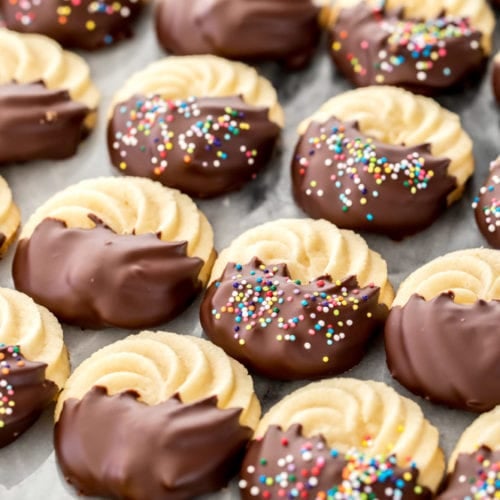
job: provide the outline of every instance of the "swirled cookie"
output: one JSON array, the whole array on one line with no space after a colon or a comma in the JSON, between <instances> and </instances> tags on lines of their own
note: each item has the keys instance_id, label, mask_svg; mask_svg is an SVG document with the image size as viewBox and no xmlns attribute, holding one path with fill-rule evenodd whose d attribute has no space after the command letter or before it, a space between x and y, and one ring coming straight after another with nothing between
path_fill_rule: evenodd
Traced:
<instances>
[{"instance_id":1,"label":"swirled cookie","mask_svg":"<svg viewBox=\"0 0 500 500\"><path fill-rule=\"evenodd\" d=\"M338 69L357 86L378 85L397 85L420 93L431 94L442 92L452 87L456 87L479 73L485 67L484 63L491 49L491 38L494 25L494 15L485 0L456 0L424 2L397 0L390 2L377 2L373 0L341 0L335 3L335 20L331 28L331 55Z\"/></svg>"},{"instance_id":2,"label":"swirled cookie","mask_svg":"<svg viewBox=\"0 0 500 500\"><path fill-rule=\"evenodd\" d=\"M500 249L500 157L490 164L490 173L484 185L481 187L479 195L474 200L472 206L474 210L476 222L481 232L490 245L496 249Z\"/></svg>"},{"instance_id":3,"label":"swirled cookie","mask_svg":"<svg viewBox=\"0 0 500 500\"><path fill-rule=\"evenodd\" d=\"M258 226L240 235L223 251L215 262L210 285L201 304L200 318L204 331L211 340L252 370L272 378L285 379L316 378L345 371L359 362L366 351L369 341L383 322L392 299L392 288L388 281L386 264L379 254L371 250L360 236L350 231L340 230L325 220L283 219Z\"/></svg>"},{"instance_id":4,"label":"swirled cookie","mask_svg":"<svg viewBox=\"0 0 500 500\"><path fill-rule=\"evenodd\" d=\"M20 212L13 200L11 191L7 183L4 178L0 176L0 258L4 253L12 242L19 227L21 219Z\"/></svg>"},{"instance_id":5,"label":"swirled cookie","mask_svg":"<svg viewBox=\"0 0 500 500\"><path fill-rule=\"evenodd\" d=\"M454 252L438 258L418 269L405 280L398 291L385 326L385 340L388 366L394 378L413 392L433 401L474 411L487 411L500 403L500 345L498 341L498 326L500 322L500 251L487 249L471 249Z\"/></svg>"},{"instance_id":6,"label":"swirled cookie","mask_svg":"<svg viewBox=\"0 0 500 500\"><path fill-rule=\"evenodd\" d=\"M262 77L250 66L213 56L170 57L156 62L132 76L116 94L113 103L114 108L108 126L108 148L113 165L125 173L152 178L194 196L211 197L240 188L257 174L260 169L270 160L283 123L283 111L278 102L276 92L269 81Z\"/></svg>"},{"instance_id":7,"label":"swirled cookie","mask_svg":"<svg viewBox=\"0 0 500 500\"><path fill-rule=\"evenodd\" d=\"M148 179L125 177L89 179L69 187L55 195L35 211L23 228L13 263L13 277L16 288L27 293L54 312L62 320L82 326L96 328L111 326L138 328L165 322L181 312L194 298L208 278L214 257L212 228L206 219L189 197Z\"/></svg>"},{"instance_id":8,"label":"swirled cookie","mask_svg":"<svg viewBox=\"0 0 500 500\"><path fill-rule=\"evenodd\" d=\"M95 353L78 367L69 379L59 400L56 410L55 447L58 460L66 479L83 494L136 499L170 498L185 499L220 489L238 469L245 446L258 422L260 415L260 405L254 393L252 379L241 365L211 343L202 339L165 332L143 332L107 346Z\"/></svg>"},{"instance_id":9,"label":"swirled cookie","mask_svg":"<svg viewBox=\"0 0 500 500\"><path fill-rule=\"evenodd\" d=\"M466 182L474 170L471 140L461 126L459 116L442 108L436 101L398 88L388 86L363 88L341 94L329 100L315 113L299 125L299 138L292 162L293 193L297 204L309 215L316 218L326 218L340 227L384 233L394 238L408 236L429 226L446 207L461 196Z\"/></svg>"},{"instance_id":10,"label":"swirled cookie","mask_svg":"<svg viewBox=\"0 0 500 500\"><path fill-rule=\"evenodd\" d=\"M459 498L498 498L500 494L500 405L492 410L478 417L464 432L454 450L448 464L448 475L443 491L437 498L441 500L453 500Z\"/></svg>"},{"instance_id":11,"label":"swirled cookie","mask_svg":"<svg viewBox=\"0 0 500 500\"><path fill-rule=\"evenodd\" d=\"M67 350L63 341L63 332L55 317L45 308L34 303L32 299L17 291L0 287L0 448L10 443L35 422L44 409L57 395L67 378L70 370Z\"/></svg>"},{"instance_id":12,"label":"swirled cookie","mask_svg":"<svg viewBox=\"0 0 500 500\"><path fill-rule=\"evenodd\" d=\"M197 54L212 54L235 59L270 59L283 61L287 66L294 68L302 67L310 60L319 37L319 25L318 18L320 9L314 0L269 0L265 2L242 0L217 0L210 2L203 0L160 0L155 10L157 35L160 43L167 52L180 55Z\"/></svg>"},{"instance_id":13,"label":"swirled cookie","mask_svg":"<svg viewBox=\"0 0 500 500\"><path fill-rule=\"evenodd\" d=\"M65 158L73 155L82 139L94 126L96 119L96 110L99 99L99 93L90 79L88 66L83 59L75 54L64 51L57 43L42 35L26 35L0 28L0 163L16 162L37 159L56 159Z\"/></svg>"},{"instance_id":14,"label":"swirled cookie","mask_svg":"<svg viewBox=\"0 0 500 500\"><path fill-rule=\"evenodd\" d=\"M132 36L131 24L137 18L144 3L144 0L43 0L0 0L0 10L9 29L25 33L39 33L56 40L64 46L92 50L108 46L120 40Z\"/></svg>"},{"instance_id":15,"label":"swirled cookie","mask_svg":"<svg viewBox=\"0 0 500 500\"><path fill-rule=\"evenodd\" d=\"M310 384L295 391L276 404L263 417L251 442L240 473L240 487L243 499L258 498L333 498L341 499L372 498L431 498L438 486L444 472L444 458L439 446L438 431L425 418L420 408L412 401L397 394L393 389L382 383L345 378L336 378ZM303 490L308 496L300 496Z\"/></svg>"}]
</instances>

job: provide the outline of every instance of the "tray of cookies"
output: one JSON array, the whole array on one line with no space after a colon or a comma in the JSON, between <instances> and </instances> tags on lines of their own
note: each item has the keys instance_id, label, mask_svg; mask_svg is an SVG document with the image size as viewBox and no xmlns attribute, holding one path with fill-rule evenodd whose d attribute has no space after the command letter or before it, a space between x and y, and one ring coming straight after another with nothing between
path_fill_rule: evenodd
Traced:
<instances>
[{"instance_id":1,"label":"tray of cookies","mask_svg":"<svg viewBox=\"0 0 500 500\"><path fill-rule=\"evenodd\" d=\"M497 498L500 494L500 204L499 135L500 40L494 3L486 0L266 0L158 0L153 4L138 0L0 0L0 405L0 499L10 500L95 498L158 499L308 499Z\"/></svg>"}]
</instances>

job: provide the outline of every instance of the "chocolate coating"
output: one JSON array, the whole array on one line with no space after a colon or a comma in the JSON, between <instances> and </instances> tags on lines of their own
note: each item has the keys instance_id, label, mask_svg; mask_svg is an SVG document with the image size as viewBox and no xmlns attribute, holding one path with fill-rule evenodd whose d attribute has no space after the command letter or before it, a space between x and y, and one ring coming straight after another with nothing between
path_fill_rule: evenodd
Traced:
<instances>
[{"instance_id":1,"label":"chocolate coating","mask_svg":"<svg viewBox=\"0 0 500 500\"><path fill-rule=\"evenodd\" d=\"M251 441L240 472L240 491L242 500L251 500L257 498L279 499L298 498L308 500L332 498L343 500L356 498L393 499L431 499L432 495L429 489L418 485L419 470L414 464L404 469L398 466L394 456L369 458L362 452L352 450L344 454L330 448L322 436L303 437L300 424L293 424L285 433L280 427L272 425L261 439Z\"/></svg>"},{"instance_id":2,"label":"chocolate coating","mask_svg":"<svg viewBox=\"0 0 500 500\"><path fill-rule=\"evenodd\" d=\"M480 190L479 196L475 197L474 201L472 205L475 211L475 216L476 222L481 232L490 245L494 248L500 249L500 157L490 164L490 175Z\"/></svg>"},{"instance_id":3,"label":"chocolate coating","mask_svg":"<svg viewBox=\"0 0 500 500\"><path fill-rule=\"evenodd\" d=\"M21 162L38 159L63 159L74 155L80 142L86 133L84 121L90 110L82 104L72 100L67 91L47 89L41 81L28 84L8 84L0 85L0 163Z\"/></svg>"},{"instance_id":4,"label":"chocolate coating","mask_svg":"<svg viewBox=\"0 0 500 500\"><path fill-rule=\"evenodd\" d=\"M360 362L367 349L369 341L375 334L383 322L387 313L386 307L378 303L380 288L375 286L359 287L355 276L334 283L329 276L320 277L308 284L302 284L291 279L286 266L282 264L267 267L255 257L249 264L243 266L232 263L227 264L222 277L208 288L201 306L200 319L204 331L213 342L253 371L271 378L286 380L323 377L343 372Z\"/></svg>"},{"instance_id":5,"label":"chocolate coating","mask_svg":"<svg viewBox=\"0 0 500 500\"><path fill-rule=\"evenodd\" d=\"M500 450L493 451L486 446L481 446L476 452L469 454L465 453L459 454L455 467L452 473L448 475L445 483L444 490L441 494L436 497L440 500L449 500L483 498L492 499L497 498L500 493Z\"/></svg>"},{"instance_id":6,"label":"chocolate coating","mask_svg":"<svg viewBox=\"0 0 500 500\"><path fill-rule=\"evenodd\" d=\"M333 117L323 124L312 122L297 143L291 166L294 198L297 204L312 218L324 218L343 228L376 232L398 239L411 235L429 226L447 208L447 196L456 188L456 179L448 175L449 159L432 157L429 145L406 146L385 144L360 132L356 123L342 122Z\"/></svg>"},{"instance_id":7,"label":"chocolate coating","mask_svg":"<svg viewBox=\"0 0 500 500\"><path fill-rule=\"evenodd\" d=\"M492 77L491 81L493 94L498 104L500 104L500 59L497 55L493 60Z\"/></svg>"},{"instance_id":8,"label":"chocolate coating","mask_svg":"<svg viewBox=\"0 0 500 500\"><path fill-rule=\"evenodd\" d=\"M1 251L2 247L6 241L6 235L0 232L0 249Z\"/></svg>"},{"instance_id":9,"label":"chocolate coating","mask_svg":"<svg viewBox=\"0 0 500 500\"><path fill-rule=\"evenodd\" d=\"M94 229L67 228L64 222L47 218L38 225L30 238L21 240L16 250L13 265L13 277L16 288L31 296L36 302L45 306L65 322L91 328L114 326L125 328L144 328L166 322L181 312L194 298L202 286L197 277L204 263L200 258L186 256L187 242L163 242L155 234L127 235L118 235L94 218L97 224Z\"/></svg>"},{"instance_id":10,"label":"chocolate coating","mask_svg":"<svg viewBox=\"0 0 500 500\"><path fill-rule=\"evenodd\" d=\"M108 46L120 40L132 36L131 23L138 17L143 4L143 0L81 0L69 2L65 0L0 0L0 8L6 24L9 29L25 33L39 33L56 40L66 47L73 47L88 50L93 50Z\"/></svg>"},{"instance_id":11,"label":"chocolate coating","mask_svg":"<svg viewBox=\"0 0 500 500\"><path fill-rule=\"evenodd\" d=\"M432 401L463 409L481 412L489 410L500 403L500 347L498 326L500 322L500 300L487 301L480 300L470 306L454 303L454 293L448 291L428 301L418 295L412 295L404 307L396 306L391 309L385 327L385 345L389 370L394 378L411 391Z\"/></svg>"},{"instance_id":12,"label":"chocolate coating","mask_svg":"<svg viewBox=\"0 0 500 500\"><path fill-rule=\"evenodd\" d=\"M197 54L214 54L231 59L268 59L279 60L291 68L298 68L304 66L312 56L318 40L320 31L318 20L320 9L314 5L313 0L267 0L263 2L258 0L213 0L209 2L205 0L160 0L157 5L155 15L158 40L165 50L171 53L180 55Z\"/></svg>"},{"instance_id":13,"label":"chocolate coating","mask_svg":"<svg viewBox=\"0 0 500 500\"><path fill-rule=\"evenodd\" d=\"M133 96L127 102L116 105L108 127L108 148L113 165L127 174L151 178L171 187L176 188L192 196L211 197L240 188L257 175L258 171L267 164L271 157L280 132L280 127L268 119L268 109L248 105L239 97L193 98L187 101L178 101L165 100L159 96Z\"/></svg>"},{"instance_id":14,"label":"chocolate coating","mask_svg":"<svg viewBox=\"0 0 500 500\"><path fill-rule=\"evenodd\" d=\"M217 409L215 397L184 405L176 396L156 406L148 406L138 401L139 395L133 391L124 392L118 395L108 396L106 388L94 387L81 400L71 399L65 401L60 418L55 427L54 440L57 459L67 481L85 495L95 495L132 500L185 500L223 488L239 468L246 444L252 434L252 430L239 424L240 409Z\"/></svg>"},{"instance_id":15,"label":"chocolate coating","mask_svg":"<svg viewBox=\"0 0 500 500\"><path fill-rule=\"evenodd\" d=\"M342 9L336 22L331 30L331 56L338 69L356 86L364 86L380 84L401 86L418 93L433 94L441 92L462 82L482 70L486 56L481 45L482 33L470 25L470 19L445 16L425 21L413 19L404 19L402 10L390 12L383 8L374 8L363 2L353 7Z\"/></svg>"},{"instance_id":16,"label":"chocolate coating","mask_svg":"<svg viewBox=\"0 0 500 500\"><path fill-rule=\"evenodd\" d=\"M0 343L0 448L9 444L32 425L38 418L43 410L54 398L58 391L57 385L45 378L46 363L27 361L22 354L19 346L7 346Z\"/></svg>"}]
</instances>

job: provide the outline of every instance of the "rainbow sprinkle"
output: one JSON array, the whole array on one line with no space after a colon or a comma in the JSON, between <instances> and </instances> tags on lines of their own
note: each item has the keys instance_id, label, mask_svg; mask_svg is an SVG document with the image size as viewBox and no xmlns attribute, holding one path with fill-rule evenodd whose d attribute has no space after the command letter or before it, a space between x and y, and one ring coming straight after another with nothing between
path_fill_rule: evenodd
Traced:
<instances>
[{"instance_id":1,"label":"rainbow sprinkle","mask_svg":"<svg viewBox=\"0 0 500 500\"><path fill-rule=\"evenodd\" d=\"M311 349L311 341L320 335L327 347L346 339L346 331L353 327L354 320L341 317L343 311L358 311L369 298L366 290L350 286L340 280L334 281L335 293L327 291L333 283L326 278L320 278L311 282L311 286L303 285L300 280L292 280L288 275L284 266L267 266L257 261L254 270L240 264L233 264L235 273L230 274L231 292L224 305L211 311L213 318L219 320L228 315L232 317L234 339L243 347L249 339L248 335L258 329L267 329L273 324L277 329L276 342L299 342L297 331L304 332L304 324L309 337L302 347L307 351ZM295 314L286 314L289 305L295 305L292 310ZM330 360L328 356L323 356L322 360L325 364ZM370 319L374 313L362 311ZM218 289L223 282L217 281L215 285ZM378 287L370 285L373 291L378 291ZM314 286L325 291L311 290Z\"/></svg>"},{"instance_id":2,"label":"rainbow sprinkle","mask_svg":"<svg viewBox=\"0 0 500 500\"><path fill-rule=\"evenodd\" d=\"M487 229L490 233L494 233L500 230L500 198L493 196L489 201L481 206L481 210L486 222ZM475 210L479 206L481 201L480 197L497 191L500 184L500 175L492 175L491 182L486 186L482 186L480 190L480 196L475 197L471 207Z\"/></svg>"},{"instance_id":3,"label":"rainbow sprinkle","mask_svg":"<svg viewBox=\"0 0 500 500\"><path fill-rule=\"evenodd\" d=\"M20 359L21 355L19 346L5 346L5 344L0 344L0 349L7 351L7 356L4 352L0 352L0 430L7 425L6 419L13 414L15 405L15 389L9 381L8 377L10 373L13 361L19 367L24 366L24 361ZM7 359L8 357L12 359Z\"/></svg>"},{"instance_id":4,"label":"rainbow sprinkle","mask_svg":"<svg viewBox=\"0 0 500 500\"><path fill-rule=\"evenodd\" d=\"M245 113L229 106L222 109L219 115L210 114L203 116L197 99L192 97L187 100L166 100L157 95L138 99L130 106L126 103L117 106L117 112L127 116L126 131L116 131L112 148L120 152L121 161L119 167L123 170L128 169L126 148L139 147L141 151L149 154L154 174L160 176L168 166L169 154L176 146L184 153L183 160L186 165L191 163L198 147L213 153L213 159L202 161L202 167L220 168L229 157L225 147L229 141L251 130L251 126L245 119ZM239 149L241 160L251 167L255 164L258 151L242 145ZM172 129L172 123L180 118L196 119L183 133L175 134ZM141 139L149 139L150 147L142 145ZM195 141L201 139L205 143L199 147Z\"/></svg>"},{"instance_id":5,"label":"rainbow sprinkle","mask_svg":"<svg viewBox=\"0 0 500 500\"><path fill-rule=\"evenodd\" d=\"M370 189L363 183L363 179L367 174L372 177L376 185L381 186L388 181L399 182L407 189L410 194L415 195L420 191L427 189L435 174L433 170L426 168L426 160L420 151L413 151L397 162L392 162L386 157L378 153L376 145L372 138L362 136L358 131L358 137L348 137L345 125L334 125L328 128L322 127L318 136L308 138L309 150L307 155L295 157L299 175L304 176L308 173L308 169L321 149L327 149L329 153L324 160L324 168L332 171L329 179L332 187L340 192L338 196L341 202L343 211L347 212L356 198L353 194L349 185L344 186L343 179L348 179L353 182L362 195L359 199L359 204L363 206L367 205L371 199L377 199L381 193L376 189ZM319 180L311 179L304 190L306 195L323 197L325 193L324 187ZM366 219L370 222L374 220L373 214L367 212Z\"/></svg>"},{"instance_id":6,"label":"rainbow sprinkle","mask_svg":"<svg viewBox=\"0 0 500 500\"><path fill-rule=\"evenodd\" d=\"M458 478L458 482L462 484L466 483L470 485L470 495L465 495L462 500L491 500L500 498L500 461L496 460L490 460L479 450L476 455L477 467L475 475L470 477L462 475Z\"/></svg>"}]
</instances>

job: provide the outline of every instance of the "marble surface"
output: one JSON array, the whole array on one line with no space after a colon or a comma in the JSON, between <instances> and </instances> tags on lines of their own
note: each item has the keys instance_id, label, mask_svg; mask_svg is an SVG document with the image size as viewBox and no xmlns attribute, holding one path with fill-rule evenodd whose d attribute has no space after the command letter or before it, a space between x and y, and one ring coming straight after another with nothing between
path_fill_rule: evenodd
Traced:
<instances>
[{"instance_id":1,"label":"marble surface","mask_svg":"<svg viewBox=\"0 0 500 500\"><path fill-rule=\"evenodd\" d=\"M265 172L239 192L213 200L198 203L214 226L217 249L222 249L236 236L248 228L275 218L305 216L294 204L291 195L289 166L296 138L296 125L330 97L351 87L332 68L323 43L310 67L304 71L288 74L272 63L260 66L261 71L274 82L286 112L286 126L282 138L282 149ZM463 92L439 98L443 105L460 114L464 127L473 138L476 163L476 172L463 197L426 231L400 242L394 242L385 237L365 234L369 245L387 260L392 282L396 288L404 277L419 266L440 255L454 250L486 245L475 225L470 203L487 175L488 163L498 155L499 112L490 93L490 67L484 78ZM0 167L0 172L10 184L24 220L47 198L63 188L80 180L97 176L117 175L110 165L105 144L106 113L113 93L132 72L163 56L155 38L152 26L151 12L146 12L140 20L135 38L103 52L86 54L95 81L103 94L97 129L82 145L74 159L58 162L41 162ZM52 411L50 407L32 428L13 444L0 451L0 499L29 500L33 499L60 500L76 498L76 493L64 483L56 465L52 444ZM440 430L442 448L449 454L462 431L474 418L473 414L434 405L413 396L392 380L386 366L382 339L379 338L363 361L345 375L352 377L385 381L400 393L417 401L426 415ZM129 331L113 329L102 331L83 331L79 328L64 326L65 339L70 351L72 367L76 366L98 348L129 335ZM265 410L284 395L307 382L279 383L257 377L256 390ZM158 329L197 335L202 334L198 319L199 299L179 318ZM13 247L0 263L0 286L12 288L11 267L13 252ZM236 488L234 483L231 488L210 497L216 499L237 498ZM500 33L497 29L494 46L500 49Z\"/></svg>"}]
</instances>

